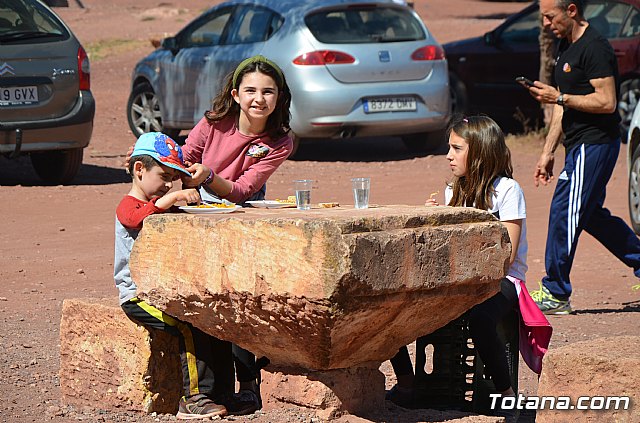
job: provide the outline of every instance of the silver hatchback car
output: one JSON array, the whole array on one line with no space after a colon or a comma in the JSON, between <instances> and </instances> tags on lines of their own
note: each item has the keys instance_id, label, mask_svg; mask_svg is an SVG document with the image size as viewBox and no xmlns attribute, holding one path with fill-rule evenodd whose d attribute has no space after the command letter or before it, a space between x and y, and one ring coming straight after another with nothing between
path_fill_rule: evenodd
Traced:
<instances>
[{"instance_id":1,"label":"silver hatchback car","mask_svg":"<svg viewBox=\"0 0 640 423\"><path fill-rule=\"evenodd\" d=\"M235 0L215 6L191 22L174 37L163 39L161 47L137 63L133 73L131 93L127 107L130 127L136 136L148 131L162 131L175 136L181 129L191 129L209 107L225 76L244 58L259 54L269 57L282 67L292 92L292 129L298 139L399 135L410 149L432 148L445 142L441 136L434 139L428 135L445 127L450 115L450 100L447 64L443 50L411 7L388 0Z\"/></svg>"},{"instance_id":2,"label":"silver hatchback car","mask_svg":"<svg viewBox=\"0 0 640 423\"><path fill-rule=\"evenodd\" d=\"M92 135L95 104L90 88L89 60L85 51L71 31L53 11L38 0L0 0L0 152L11 159L23 154L29 154L37 174L48 183L68 183L73 179L82 163L83 150L89 143Z\"/></svg>"}]
</instances>

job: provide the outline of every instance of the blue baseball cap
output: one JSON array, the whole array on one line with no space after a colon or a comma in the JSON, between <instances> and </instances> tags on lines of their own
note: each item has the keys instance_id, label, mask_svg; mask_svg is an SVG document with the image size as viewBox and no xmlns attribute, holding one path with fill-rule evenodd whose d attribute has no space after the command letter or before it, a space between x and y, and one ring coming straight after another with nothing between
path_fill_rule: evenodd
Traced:
<instances>
[{"instance_id":1,"label":"blue baseball cap","mask_svg":"<svg viewBox=\"0 0 640 423\"><path fill-rule=\"evenodd\" d=\"M191 177L191 175L187 170L183 160L183 154L179 145L170 137L160 132L149 132L141 135L136 142L134 148L131 158L136 156L147 155L152 157L159 163L183 172Z\"/></svg>"}]
</instances>

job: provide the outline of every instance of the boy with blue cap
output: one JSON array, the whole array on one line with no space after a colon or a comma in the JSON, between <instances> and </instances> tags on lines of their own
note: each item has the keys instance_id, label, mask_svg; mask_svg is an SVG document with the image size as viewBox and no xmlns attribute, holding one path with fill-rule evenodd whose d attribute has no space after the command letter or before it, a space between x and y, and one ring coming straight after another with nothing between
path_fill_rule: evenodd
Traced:
<instances>
[{"instance_id":1,"label":"boy with blue cap","mask_svg":"<svg viewBox=\"0 0 640 423\"><path fill-rule=\"evenodd\" d=\"M153 214L166 212L177 202L195 203L201 201L197 189L189 189L170 192L174 182L183 174L191 176L184 163L181 149L170 137L158 132L141 134L135 145L130 162L129 169L133 182L131 190L121 201L116 211L114 277L119 293L120 305L129 318L149 328L163 330L179 338L180 359L182 366L184 395L180 400L177 418L181 420L204 418L228 414L226 407L211 400L214 395L214 369L226 364L232 370L231 348L229 344L205 333L187 323L178 320L136 297L136 286L130 275L129 259L133 244L142 227L144 218Z\"/></svg>"}]
</instances>

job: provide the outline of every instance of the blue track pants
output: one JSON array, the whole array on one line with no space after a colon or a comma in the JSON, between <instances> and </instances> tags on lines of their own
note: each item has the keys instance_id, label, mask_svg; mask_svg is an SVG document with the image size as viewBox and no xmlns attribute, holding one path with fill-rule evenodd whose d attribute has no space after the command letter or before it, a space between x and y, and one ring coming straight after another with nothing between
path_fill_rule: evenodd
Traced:
<instances>
[{"instance_id":1,"label":"blue track pants","mask_svg":"<svg viewBox=\"0 0 640 423\"><path fill-rule=\"evenodd\" d=\"M595 238L622 262L634 269L635 276L640 277L640 241L631 228L621 219L612 215L603 205L605 200L606 186L611 176L616 163L620 147L620 140L607 144L586 144L578 145L566 152L565 167L558 178L557 185L551 202L545 258L546 275L543 279L543 283L556 298L567 299L571 295L572 289L569 275L573 262L580 233L584 230Z\"/></svg>"}]
</instances>

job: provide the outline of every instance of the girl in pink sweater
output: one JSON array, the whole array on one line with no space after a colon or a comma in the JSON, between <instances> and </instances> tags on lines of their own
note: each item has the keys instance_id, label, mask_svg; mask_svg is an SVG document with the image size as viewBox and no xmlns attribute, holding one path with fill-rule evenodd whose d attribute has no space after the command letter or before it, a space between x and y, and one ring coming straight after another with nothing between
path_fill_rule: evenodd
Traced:
<instances>
[{"instance_id":1,"label":"girl in pink sweater","mask_svg":"<svg viewBox=\"0 0 640 423\"><path fill-rule=\"evenodd\" d=\"M293 146L292 138L288 137L291 95L282 72L276 64L261 56L255 56L242 62L228 78L223 89L213 101L213 109L207 112L190 133L183 148L185 161L193 164L188 168L193 178L182 181L187 188L201 186L200 192L204 201L214 201L224 199L237 203L253 200L264 199L266 181L291 153Z\"/></svg>"}]
</instances>

